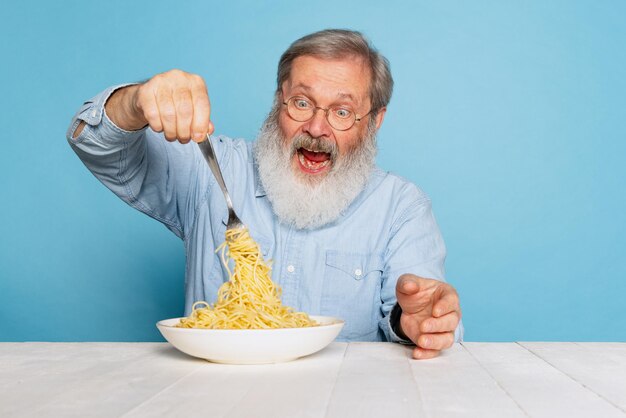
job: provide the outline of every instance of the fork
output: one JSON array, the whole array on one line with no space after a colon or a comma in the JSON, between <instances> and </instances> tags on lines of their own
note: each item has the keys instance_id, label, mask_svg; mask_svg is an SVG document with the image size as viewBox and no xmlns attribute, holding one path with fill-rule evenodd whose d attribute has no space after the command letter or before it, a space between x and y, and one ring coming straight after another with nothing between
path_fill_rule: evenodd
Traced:
<instances>
[{"instance_id":1,"label":"fork","mask_svg":"<svg viewBox=\"0 0 626 418\"><path fill-rule=\"evenodd\" d=\"M210 139L210 137L207 133L207 139L201 142L197 143L214 176L224 195L228 209L228 213L229 215L227 225L227 230L245 228L245 226L236 214L233 207L232 201L224 181L221 170L218 163L213 146Z\"/></svg>"}]
</instances>

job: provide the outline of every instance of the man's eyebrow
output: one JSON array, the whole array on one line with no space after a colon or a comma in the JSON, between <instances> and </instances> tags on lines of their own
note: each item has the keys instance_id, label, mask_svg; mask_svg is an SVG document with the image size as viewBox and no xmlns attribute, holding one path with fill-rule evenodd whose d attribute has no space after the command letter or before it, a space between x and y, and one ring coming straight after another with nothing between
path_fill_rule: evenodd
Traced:
<instances>
[{"instance_id":1,"label":"man's eyebrow","mask_svg":"<svg viewBox=\"0 0 626 418\"><path fill-rule=\"evenodd\" d=\"M353 101L354 102L358 103L358 102L354 97L352 94L348 93L339 93L338 96L342 99L348 99Z\"/></svg>"},{"instance_id":2,"label":"man's eyebrow","mask_svg":"<svg viewBox=\"0 0 626 418\"><path fill-rule=\"evenodd\" d=\"M299 83L292 87L293 89L297 89L299 88L304 90L308 92L311 90L311 87L302 83Z\"/></svg>"},{"instance_id":3,"label":"man's eyebrow","mask_svg":"<svg viewBox=\"0 0 626 418\"><path fill-rule=\"evenodd\" d=\"M352 94L340 92L339 94L338 92L338 97L341 99L347 99L352 101L358 104L359 103ZM297 89L299 88L307 92L307 93L311 91L312 87L302 83L299 83L292 87L293 89Z\"/></svg>"}]
</instances>

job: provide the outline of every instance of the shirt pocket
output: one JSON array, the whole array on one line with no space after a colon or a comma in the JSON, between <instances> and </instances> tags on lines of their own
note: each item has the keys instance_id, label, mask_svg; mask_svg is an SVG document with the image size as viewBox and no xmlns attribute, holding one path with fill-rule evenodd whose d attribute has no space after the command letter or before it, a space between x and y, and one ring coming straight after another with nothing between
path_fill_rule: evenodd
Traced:
<instances>
[{"instance_id":1,"label":"shirt pocket","mask_svg":"<svg viewBox=\"0 0 626 418\"><path fill-rule=\"evenodd\" d=\"M372 341L378 340L378 322L381 317L381 299L380 295L383 267L383 259L382 254L373 254L353 253L330 250L325 255L325 271L323 283L321 310L323 315L336 316L346 321L345 325L338 338L343 340Z\"/></svg>"}]
</instances>

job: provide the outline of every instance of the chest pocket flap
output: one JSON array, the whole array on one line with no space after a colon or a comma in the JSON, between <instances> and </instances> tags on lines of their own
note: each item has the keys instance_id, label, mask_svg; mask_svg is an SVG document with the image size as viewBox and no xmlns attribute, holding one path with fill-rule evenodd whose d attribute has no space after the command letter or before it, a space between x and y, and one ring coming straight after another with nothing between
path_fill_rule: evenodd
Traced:
<instances>
[{"instance_id":1,"label":"chest pocket flap","mask_svg":"<svg viewBox=\"0 0 626 418\"><path fill-rule=\"evenodd\" d=\"M326 265L333 268L341 271L353 278L355 280L362 280L367 278L371 273L378 272L378 278L383 270L383 257L379 254L359 254L334 251L330 250L326 252Z\"/></svg>"}]
</instances>

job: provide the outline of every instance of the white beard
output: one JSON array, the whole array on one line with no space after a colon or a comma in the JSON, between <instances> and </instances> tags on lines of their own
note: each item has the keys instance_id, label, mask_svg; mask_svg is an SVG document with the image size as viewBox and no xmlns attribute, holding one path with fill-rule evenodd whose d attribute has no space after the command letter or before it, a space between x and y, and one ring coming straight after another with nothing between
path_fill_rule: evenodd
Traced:
<instances>
[{"instance_id":1,"label":"white beard","mask_svg":"<svg viewBox=\"0 0 626 418\"><path fill-rule=\"evenodd\" d=\"M336 145L332 141L322 140L303 135L292 141L288 147L278 124L280 105L275 105L260 130L254 150L261 182L275 213L281 222L292 225L299 229L314 229L328 224L340 217L365 186L375 166L375 159L377 151L375 125L370 123L366 134L355 148L342 157L338 157ZM318 143L323 142L331 156L331 169L320 179L302 172L294 173L292 166L293 157L299 147L294 145L299 141L306 143Z\"/></svg>"}]
</instances>

